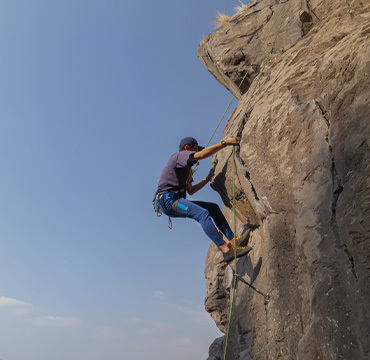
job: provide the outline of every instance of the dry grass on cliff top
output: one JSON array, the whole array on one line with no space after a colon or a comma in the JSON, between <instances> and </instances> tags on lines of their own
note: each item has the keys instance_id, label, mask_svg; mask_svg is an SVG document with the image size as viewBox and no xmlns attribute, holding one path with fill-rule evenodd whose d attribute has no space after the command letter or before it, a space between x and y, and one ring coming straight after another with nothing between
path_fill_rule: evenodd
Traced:
<instances>
[{"instance_id":1,"label":"dry grass on cliff top","mask_svg":"<svg viewBox=\"0 0 370 360\"><path fill-rule=\"evenodd\" d=\"M235 16L243 12L247 9L248 5L249 4L245 4L240 1L239 0L240 4L240 5L235 7L234 10L237 12L233 15Z\"/></svg>"},{"instance_id":2,"label":"dry grass on cliff top","mask_svg":"<svg viewBox=\"0 0 370 360\"><path fill-rule=\"evenodd\" d=\"M216 27L217 28L222 27L220 26L224 25L230 21L230 16L222 12L217 12L217 16L215 20L214 19L214 23Z\"/></svg>"},{"instance_id":3,"label":"dry grass on cliff top","mask_svg":"<svg viewBox=\"0 0 370 360\"><path fill-rule=\"evenodd\" d=\"M215 18L214 23L216 27L216 29L226 24L234 17L245 11L247 9L248 5L244 4L240 1L239 0L240 3L241 4L233 9L237 12L231 17L225 13L221 12L219 12L218 10L216 20Z\"/></svg>"}]
</instances>

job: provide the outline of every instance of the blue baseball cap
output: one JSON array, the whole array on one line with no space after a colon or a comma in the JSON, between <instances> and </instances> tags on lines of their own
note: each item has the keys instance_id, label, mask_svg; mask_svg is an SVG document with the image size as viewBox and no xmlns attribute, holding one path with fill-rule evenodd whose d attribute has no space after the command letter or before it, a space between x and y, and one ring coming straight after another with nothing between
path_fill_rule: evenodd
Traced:
<instances>
[{"instance_id":1,"label":"blue baseball cap","mask_svg":"<svg viewBox=\"0 0 370 360\"><path fill-rule=\"evenodd\" d=\"M198 143L196 139L192 137L185 137L180 141L179 148L180 148L186 145L194 146L198 146L198 151L199 151L205 148L203 147L198 145Z\"/></svg>"}]
</instances>

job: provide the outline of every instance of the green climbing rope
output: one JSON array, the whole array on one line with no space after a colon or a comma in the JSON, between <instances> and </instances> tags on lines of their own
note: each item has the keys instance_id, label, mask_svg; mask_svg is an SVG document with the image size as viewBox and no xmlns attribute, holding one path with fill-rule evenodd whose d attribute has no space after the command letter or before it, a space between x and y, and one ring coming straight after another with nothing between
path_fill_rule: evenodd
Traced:
<instances>
[{"instance_id":1,"label":"green climbing rope","mask_svg":"<svg viewBox=\"0 0 370 360\"><path fill-rule=\"evenodd\" d=\"M211 141L219 127L230 107L232 103L237 96L234 94L227 107L225 111L219 121L208 142L205 147L208 147ZM276 42L279 33L283 22L281 20L278 30L274 39L272 43L271 50L270 48L269 53L263 62L260 70L259 75L262 74L266 61L273 52ZM243 78L238 86L239 91L251 69L254 66L258 56L257 53L254 58L248 67ZM284 19L281 15L274 23L271 28L271 29L261 42L265 43L267 38L269 38L272 32L272 30L275 26L278 20L279 19ZM198 160L192 170L192 175L198 169L199 165L199 161ZM239 133L243 117L239 125L238 129L237 134ZM284 15L286 15L287 10L288 6L287 5ZM249 108L250 100L246 107ZM254 90L250 98L252 99L254 92ZM281 14L282 16L283 10Z\"/></svg>"},{"instance_id":2,"label":"green climbing rope","mask_svg":"<svg viewBox=\"0 0 370 360\"><path fill-rule=\"evenodd\" d=\"M233 278L233 288L231 301L229 313L228 324L226 338L224 354L224 360L226 359L226 358L229 336L231 319L233 306L235 291L236 285L236 281L237 277L235 275ZM232 161L233 167L232 165L233 173L233 205L234 213L233 211L234 230L235 238L236 236L236 221L235 200L235 188L236 190L235 181L236 170L235 163L235 144L233 147L233 157ZM237 261L236 252L236 245L234 248L234 262L235 272L236 270Z\"/></svg>"},{"instance_id":3,"label":"green climbing rope","mask_svg":"<svg viewBox=\"0 0 370 360\"><path fill-rule=\"evenodd\" d=\"M233 286L230 306L228 322L223 360L226 360L227 351L229 339L231 319L232 315L233 305L235 293L237 274L237 264L236 251L237 245L234 248L234 269ZM272 47L268 55L264 60L261 66L260 72L257 77L254 81L255 85L252 91L244 113L244 115L247 113L256 89L259 85L263 71L266 66L268 59L274 50L275 44L283 22L283 9L281 15L281 21L277 32L273 42ZM235 153L235 144L233 147L232 165L233 173L233 208L235 236L236 236L236 215L235 192L235 178L236 174ZM239 122L236 137L240 132L244 116L242 116ZM266 323L267 325L267 302L265 297ZM288 6L287 4L284 14L284 19L287 12ZM239 89L246 76L245 75L239 87Z\"/></svg>"}]
</instances>

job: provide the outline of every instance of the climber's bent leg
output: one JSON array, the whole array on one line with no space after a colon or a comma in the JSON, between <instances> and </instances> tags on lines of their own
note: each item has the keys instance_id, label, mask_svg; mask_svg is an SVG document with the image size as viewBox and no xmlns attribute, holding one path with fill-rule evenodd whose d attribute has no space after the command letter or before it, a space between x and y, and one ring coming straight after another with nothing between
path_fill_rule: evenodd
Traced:
<instances>
[{"instance_id":1,"label":"climber's bent leg","mask_svg":"<svg viewBox=\"0 0 370 360\"><path fill-rule=\"evenodd\" d=\"M207 236L215 243L217 247L221 246L226 245L218 231L212 219L210 211L206 208L201 206L195 202L188 200L184 198L180 198L177 204L176 213L187 217L196 220L202 227ZM231 237L233 239L233 233Z\"/></svg>"},{"instance_id":2,"label":"climber's bent leg","mask_svg":"<svg viewBox=\"0 0 370 360\"><path fill-rule=\"evenodd\" d=\"M194 201L192 202L208 210L218 229L225 235L228 240L232 240L234 238L234 234L230 228L230 227L224 215L218 205L214 203L201 201Z\"/></svg>"}]
</instances>

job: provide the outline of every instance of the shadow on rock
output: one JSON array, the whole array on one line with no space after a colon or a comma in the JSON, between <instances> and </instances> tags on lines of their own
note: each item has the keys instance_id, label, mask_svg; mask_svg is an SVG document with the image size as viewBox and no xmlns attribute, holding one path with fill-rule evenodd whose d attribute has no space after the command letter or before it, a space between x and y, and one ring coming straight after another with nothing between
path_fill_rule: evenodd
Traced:
<instances>
[{"instance_id":1,"label":"shadow on rock","mask_svg":"<svg viewBox=\"0 0 370 360\"><path fill-rule=\"evenodd\" d=\"M256 280L260 272L262 265L262 257L259 258L255 266L253 266L252 262L249 256L239 260L237 264L236 269L237 274L243 277L247 274L250 280L248 281L251 285Z\"/></svg>"}]
</instances>

